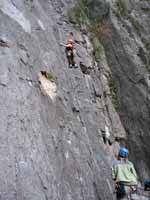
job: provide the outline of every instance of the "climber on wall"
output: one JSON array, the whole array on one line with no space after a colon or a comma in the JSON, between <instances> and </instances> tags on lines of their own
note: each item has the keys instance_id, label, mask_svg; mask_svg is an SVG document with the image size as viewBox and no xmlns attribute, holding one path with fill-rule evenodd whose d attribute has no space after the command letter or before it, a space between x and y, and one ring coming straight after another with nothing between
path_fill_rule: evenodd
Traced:
<instances>
[{"instance_id":1,"label":"climber on wall","mask_svg":"<svg viewBox=\"0 0 150 200\"><path fill-rule=\"evenodd\" d=\"M68 40L66 44L61 44L63 43L59 44L66 47L66 54L68 62L70 68L75 67L76 69L77 65L78 64L76 64L74 59L75 55L75 46L74 37L72 32L71 31L68 39Z\"/></svg>"},{"instance_id":2,"label":"climber on wall","mask_svg":"<svg viewBox=\"0 0 150 200\"><path fill-rule=\"evenodd\" d=\"M128 159L128 155L129 153L127 148L123 147L121 147L119 151L117 160L114 161L112 167L112 177L116 184L116 191L117 199L120 200L127 200L134 199L138 200L137 189L137 175L134 167L132 163Z\"/></svg>"}]
</instances>

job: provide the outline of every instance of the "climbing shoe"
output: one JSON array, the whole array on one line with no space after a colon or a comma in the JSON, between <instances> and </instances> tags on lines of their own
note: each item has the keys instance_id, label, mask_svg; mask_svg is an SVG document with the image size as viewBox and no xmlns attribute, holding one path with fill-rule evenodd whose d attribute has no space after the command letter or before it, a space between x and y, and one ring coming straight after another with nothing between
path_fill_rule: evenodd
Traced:
<instances>
[{"instance_id":1,"label":"climbing shoe","mask_svg":"<svg viewBox=\"0 0 150 200\"><path fill-rule=\"evenodd\" d=\"M78 68L78 65L76 64L74 64L74 68Z\"/></svg>"},{"instance_id":2,"label":"climbing shoe","mask_svg":"<svg viewBox=\"0 0 150 200\"><path fill-rule=\"evenodd\" d=\"M69 68L72 68L74 66L71 64L70 63Z\"/></svg>"}]
</instances>

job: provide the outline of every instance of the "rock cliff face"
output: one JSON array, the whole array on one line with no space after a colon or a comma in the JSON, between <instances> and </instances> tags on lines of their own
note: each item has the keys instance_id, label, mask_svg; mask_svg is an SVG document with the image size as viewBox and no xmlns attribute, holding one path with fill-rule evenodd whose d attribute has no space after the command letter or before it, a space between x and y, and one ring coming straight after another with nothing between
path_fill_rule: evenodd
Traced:
<instances>
[{"instance_id":1,"label":"rock cliff face","mask_svg":"<svg viewBox=\"0 0 150 200\"><path fill-rule=\"evenodd\" d=\"M88 200L114 199L114 188L111 181L110 170L111 161L119 146L118 141L126 140L126 133L120 121L120 117L127 131L128 140L134 159L141 159L137 166L142 168L145 174L140 176L147 175L149 162L145 155L149 153L148 144L149 136L148 132L149 124L149 81L147 71L149 55L148 48L149 43L143 43L149 39L148 13L149 15L148 1L129 1L127 7L130 13L138 16L145 31L139 34L133 28L127 16L116 16L116 1L97 1L94 9L104 11L110 5L108 14L105 22L109 25L110 35L105 34L101 37L105 51L97 61L93 55L94 50L89 38L90 34L85 31L77 31L70 23L67 17L67 8L74 6L74 1L62 0L0 0L0 58L1 62L0 73L0 116L1 126L0 139L1 143L0 148L0 178L1 182L0 195L2 200L77 200L84 199ZM76 44L76 60L78 68L68 68L64 47L59 45L66 42L70 31L74 32ZM120 113L119 118L113 104L112 89L108 86L113 85L112 76L117 85L118 103L117 107ZM111 145L104 143L104 137L107 131ZM139 11L141 3L146 6Z\"/></svg>"},{"instance_id":2,"label":"rock cliff face","mask_svg":"<svg viewBox=\"0 0 150 200\"><path fill-rule=\"evenodd\" d=\"M144 1L123 1L110 1L110 16L106 19L106 23L109 29L110 33L109 35L103 34L102 40L105 47L108 62L112 72L113 78L115 82L117 90L116 91L118 110L121 120L126 130L128 139L128 143L130 147L130 151L132 152L132 159L135 161L137 169L141 178L145 178L150 175L149 167L150 165L150 161L149 156L150 152L149 147L150 136L149 131L150 98L149 93L150 81L149 77L150 61L150 24L149 20L150 14L150 1L142 0Z\"/></svg>"}]
</instances>

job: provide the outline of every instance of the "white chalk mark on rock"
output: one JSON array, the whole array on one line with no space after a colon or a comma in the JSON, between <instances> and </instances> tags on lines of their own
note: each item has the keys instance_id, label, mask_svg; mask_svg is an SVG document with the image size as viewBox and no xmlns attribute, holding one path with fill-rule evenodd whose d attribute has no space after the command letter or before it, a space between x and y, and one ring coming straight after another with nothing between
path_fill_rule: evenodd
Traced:
<instances>
[{"instance_id":1,"label":"white chalk mark on rock","mask_svg":"<svg viewBox=\"0 0 150 200\"><path fill-rule=\"evenodd\" d=\"M67 143L70 144L71 144L71 140L68 140Z\"/></svg>"},{"instance_id":2,"label":"white chalk mark on rock","mask_svg":"<svg viewBox=\"0 0 150 200\"><path fill-rule=\"evenodd\" d=\"M69 153L67 151L65 155L66 159L70 158L69 157Z\"/></svg>"},{"instance_id":3,"label":"white chalk mark on rock","mask_svg":"<svg viewBox=\"0 0 150 200\"><path fill-rule=\"evenodd\" d=\"M40 27L43 31L46 30L44 26L44 25L40 19L38 19L38 23Z\"/></svg>"}]
</instances>

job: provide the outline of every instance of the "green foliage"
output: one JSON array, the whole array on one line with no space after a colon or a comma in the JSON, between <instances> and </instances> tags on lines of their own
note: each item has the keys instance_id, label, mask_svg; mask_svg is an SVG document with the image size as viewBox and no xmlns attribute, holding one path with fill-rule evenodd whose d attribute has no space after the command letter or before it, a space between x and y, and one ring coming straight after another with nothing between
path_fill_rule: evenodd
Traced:
<instances>
[{"instance_id":1,"label":"green foliage","mask_svg":"<svg viewBox=\"0 0 150 200\"><path fill-rule=\"evenodd\" d=\"M70 22L76 24L81 25L79 24L84 24L88 25L92 23L92 24L96 24L100 22L104 13L101 12L106 12L105 15L108 11L108 8L102 9L105 11L102 11L101 5L101 1L97 0L77 0L76 3L76 5L72 8L68 10L68 18Z\"/></svg>"},{"instance_id":2,"label":"green foliage","mask_svg":"<svg viewBox=\"0 0 150 200\"><path fill-rule=\"evenodd\" d=\"M89 0L78 0L76 4L73 8L69 9L68 14L68 18L71 23L77 24L81 25L80 24L84 23L84 24L88 23L89 13L89 8L88 3L89 5Z\"/></svg>"},{"instance_id":3,"label":"green foliage","mask_svg":"<svg viewBox=\"0 0 150 200\"><path fill-rule=\"evenodd\" d=\"M83 23L86 23L88 19L86 14L83 8L78 5L75 7L71 8L68 12L68 18L71 23L75 24L79 24L79 25Z\"/></svg>"},{"instance_id":4,"label":"green foliage","mask_svg":"<svg viewBox=\"0 0 150 200\"><path fill-rule=\"evenodd\" d=\"M150 52L150 39L149 41L145 41L144 44L146 49Z\"/></svg>"},{"instance_id":5,"label":"green foliage","mask_svg":"<svg viewBox=\"0 0 150 200\"><path fill-rule=\"evenodd\" d=\"M122 17L127 17L125 18L129 19L137 33L140 34L142 32L143 28L141 24L139 22L135 17L130 15L128 12L127 4L126 0L117 0L117 16Z\"/></svg>"},{"instance_id":6,"label":"green foliage","mask_svg":"<svg viewBox=\"0 0 150 200\"><path fill-rule=\"evenodd\" d=\"M141 33L143 31L143 27L142 26L136 18L132 16L129 16L129 18L133 26L137 32L137 33Z\"/></svg>"},{"instance_id":7,"label":"green foliage","mask_svg":"<svg viewBox=\"0 0 150 200\"><path fill-rule=\"evenodd\" d=\"M144 54L145 58L146 58L144 63L146 68L149 73L150 73L150 40L147 39L143 37L141 38L145 48L147 51L145 52L144 50Z\"/></svg>"},{"instance_id":8,"label":"green foliage","mask_svg":"<svg viewBox=\"0 0 150 200\"><path fill-rule=\"evenodd\" d=\"M53 76L53 74L49 72L43 71L41 71L41 74L45 77L52 82L56 82L55 83L57 82L57 78Z\"/></svg>"},{"instance_id":9,"label":"green foliage","mask_svg":"<svg viewBox=\"0 0 150 200\"><path fill-rule=\"evenodd\" d=\"M117 15L120 16L126 16L128 11L127 9L126 0L118 0L117 3Z\"/></svg>"},{"instance_id":10,"label":"green foliage","mask_svg":"<svg viewBox=\"0 0 150 200\"><path fill-rule=\"evenodd\" d=\"M93 47L94 49L95 57L96 59L100 59L105 53L104 47L103 46L100 42L97 37L93 37L92 40Z\"/></svg>"},{"instance_id":11,"label":"green foliage","mask_svg":"<svg viewBox=\"0 0 150 200\"><path fill-rule=\"evenodd\" d=\"M100 29L100 24L94 23L90 23L88 26L89 33L90 32L94 34L94 35L98 37Z\"/></svg>"},{"instance_id":12,"label":"green foliage","mask_svg":"<svg viewBox=\"0 0 150 200\"><path fill-rule=\"evenodd\" d=\"M93 12L94 6L95 8L95 3L97 3L97 1L95 0L77 0L75 7L71 8L68 12L68 18L71 23L75 24L80 26L81 24L85 24L87 27L90 33L93 35L92 40L95 56L96 60L97 59L101 58L102 55L104 55L104 48L100 42L100 25L101 27L100 19L100 15L97 15L97 17L93 17L95 16Z\"/></svg>"},{"instance_id":13,"label":"green foliage","mask_svg":"<svg viewBox=\"0 0 150 200\"><path fill-rule=\"evenodd\" d=\"M56 82L56 77L54 77L51 73L47 73L47 79L51 81L52 82Z\"/></svg>"}]
</instances>

